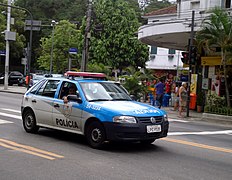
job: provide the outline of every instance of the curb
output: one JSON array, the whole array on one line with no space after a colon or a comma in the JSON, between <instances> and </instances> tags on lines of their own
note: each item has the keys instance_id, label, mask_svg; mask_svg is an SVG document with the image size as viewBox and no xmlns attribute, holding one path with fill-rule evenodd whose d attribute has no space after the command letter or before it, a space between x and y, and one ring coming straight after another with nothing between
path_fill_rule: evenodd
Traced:
<instances>
[{"instance_id":1,"label":"curb","mask_svg":"<svg viewBox=\"0 0 232 180\"><path fill-rule=\"evenodd\" d=\"M201 120L215 123L231 124L232 124L232 116L228 116L213 114L207 113L203 113Z\"/></svg>"},{"instance_id":2,"label":"curb","mask_svg":"<svg viewBox=\"0 0 232 180\"><path fill-rule=\"evenodd\" d=\"M22 95L26 93L20 92L16 92L5 90L0 90L0 92L8 93L17 94L22 94Z\"/></svg>"}]
</instances>

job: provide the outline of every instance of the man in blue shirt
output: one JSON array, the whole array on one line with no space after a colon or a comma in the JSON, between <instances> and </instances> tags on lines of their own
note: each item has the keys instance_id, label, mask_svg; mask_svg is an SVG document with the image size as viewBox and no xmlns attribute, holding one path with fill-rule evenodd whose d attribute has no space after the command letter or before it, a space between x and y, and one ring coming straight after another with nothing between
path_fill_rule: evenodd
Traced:
<instances>
[{"instance_id":1,"label":"man in blue shirt","mask_svg":"<svg viewBox=\"0 0 232 180\"><path fill-rule=\"evenodd\" d=\"M163 82L164 81L160 79L158 83L155 85L156 91L156 99L159 103L159 108L161 108L163 97L165 85Z\"/></svg>"}]
</instances>

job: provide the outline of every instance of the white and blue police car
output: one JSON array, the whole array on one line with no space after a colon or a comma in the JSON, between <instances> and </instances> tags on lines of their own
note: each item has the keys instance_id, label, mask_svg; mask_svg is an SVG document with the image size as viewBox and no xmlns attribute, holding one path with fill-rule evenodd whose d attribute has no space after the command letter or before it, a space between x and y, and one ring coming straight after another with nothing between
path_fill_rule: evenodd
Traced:
<instances>
[{"instance_id":1,"label":"white and blue police car","mask_svg":"<svg viewBox=\"0 0 232 180\"><path fill-rule=\"evenodd\" d=\"M109 81L92 79L76 79L72 80L64 78L47 78L40 81L29 89L24 95L21 106L21 111L23 122L23 126L26 132L32 133L36 133L40 127L45 128L49 128L66 131L68 132L81 134L85 136L90 146L94 148L101 148L105 142L114 141L138 141L145 144L149 144L160 138L166 137L168 132L169 124L166 112L147 104L134 101L129 96L118 84ZM75 88L74 93L70 94L70 89Z\"/></svg>"}]
</instances>

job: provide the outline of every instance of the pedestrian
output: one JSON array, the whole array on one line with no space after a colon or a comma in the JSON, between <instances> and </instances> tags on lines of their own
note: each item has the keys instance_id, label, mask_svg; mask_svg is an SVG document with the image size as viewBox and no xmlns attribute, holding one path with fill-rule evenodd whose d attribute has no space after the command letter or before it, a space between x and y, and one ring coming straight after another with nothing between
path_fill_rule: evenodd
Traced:
<instances>
[{"instance_id":1,"label":"pedestrian","mask_svg":"<svg viewBox=\"0 0 232 180\"><path fill-rule=\"evenodd\" d=\"M171 80L169 79L168 78L165 84L165 89L167 94L170 95L171 95Z\"/></svg>"},{"instance_id":2,"label":"pedestrian","mask_svg":"<svg viewBox=\"0 0 232 180\"><path fill-rule=\"evenodd\" d=\"M187 93L187 84L186 82L182 82L182 85L179 89L179 108L178 117L183 117L181 113L182 113L187 104L187 96L188 98Z\"/></svg>"},{"instance_id":3,"label":"pedestrian","mask_svg":"<svg viewBox=\"0 0 232 180\"><path fill-rule=\"evenodd\" d=\"M176 83L176 86L174 90L174 111L178 110L179 104L179 93L180 85Z\"/></svg>"},{"instance_id":4,"label":"pedestrian","mask_svg":"<svg viewBox=\"0 0 232 180\"><path fill-rule=\"evenodd\" d=\"M156 91L156 100L159 102L158 107L161 108L162 104L164 91L165 85L166 84L164 84L162 79L160 79L158 83L155 85Z\"/></svg>"}]
</instances>

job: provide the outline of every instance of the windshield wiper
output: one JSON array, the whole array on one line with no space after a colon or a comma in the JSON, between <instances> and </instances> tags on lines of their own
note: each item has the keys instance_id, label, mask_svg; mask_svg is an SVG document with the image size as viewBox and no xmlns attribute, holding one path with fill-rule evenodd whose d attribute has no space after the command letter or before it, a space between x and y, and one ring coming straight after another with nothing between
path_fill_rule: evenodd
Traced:
<instances>
[{"instance_id":1,"label":"windshield wiper","mask_svg":"<svg viewBox=\"0 0 232 180\"><path fill-rule=\"evenodd\" d=\"M111 101L113 99L92 99L94 100L89 100L89 102L100 101Z\"/></svg>"},{"instance_id":2,"label":"windshield wiper","mask_svg":"<svg viewBox=\"0 0 232 180\"><path fill-rule=\"evenodd\" d=\"M111 99L114 101L131 101L131 99L122 98L119 98L115 99Z\"/></svg>"}]
</instances>

